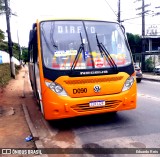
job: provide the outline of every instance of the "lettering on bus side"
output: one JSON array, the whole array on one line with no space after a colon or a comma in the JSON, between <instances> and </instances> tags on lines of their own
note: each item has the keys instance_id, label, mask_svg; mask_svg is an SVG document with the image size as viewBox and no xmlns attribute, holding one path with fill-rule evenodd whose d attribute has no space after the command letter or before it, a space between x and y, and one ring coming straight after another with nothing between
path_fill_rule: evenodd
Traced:
<instances>
[{"instance_id":1,"label":"lettering on bus side","mask_svg":"<svg viewBox=\"0 0 160 157\"><path fill-rule=\"evenodd\" d=\"M73 89L73 94L77 94L78 92L78 94L83 93L87 93L87 88L76 88L78 89Z\"/></svg>"}]
</instances>

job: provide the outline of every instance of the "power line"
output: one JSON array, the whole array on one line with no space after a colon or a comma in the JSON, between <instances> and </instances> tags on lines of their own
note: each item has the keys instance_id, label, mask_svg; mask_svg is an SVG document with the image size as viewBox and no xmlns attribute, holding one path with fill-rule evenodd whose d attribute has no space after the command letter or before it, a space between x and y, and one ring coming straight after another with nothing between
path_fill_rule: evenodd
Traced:
<instances>
[{"instance_id":1,"label":"power line","mask_svg":"<svg viewBox=\"0 0 160 157\"><path fill-rule=\"evenodd\" d=\"M110 5L107 1L108 0L105 0L105 1L112 11L116 16L117 18L118 16L115 11L114 11Z\"/></svg>"},{"instance_id":2,"label":"power line","mask_svg":"<svg viewBox=\"0 0 160 157\"><path fill-rule=\"evenodd\" d=\"M137 23L129 22L125 22L125 24L127 24L137 25L141 26L142 24L141 23ZM159 24L153 23L155 24L152 24L153 25L160 25L160 24ZM145 24L147 25L145 26L150 26L151 24Z\"/></svg>"},{"instance_id":3,"label":"power line","mask_svg":"<svg viewBox=\"0 0 160 157\"><path fill-rule=\"evenodd\" d=\"M132 20L137 18L141 18L142 17L142 13L141 12L141 16L134 17L126 19L125 19L122 21ZM153 16L153 14L148 14L146 15L145 13L145 16Z\"/></svg>"},{"instance_id":4,"label":"power line","mask_svg":"<svg viewBox=\"0 0 160 157\"><path fill-rule=\"evenodd\" d=\"M133 20L131 19L141 18L143 16L140 16L136 17L125 19L122 21Z\"/></svg>"},{"instance_id":5,"label":"power line","mask_svg":"<svg viewBox=\"0 0 160 157\"><path fill-rule=\"evenodd\" d=\"M116 16L118 18L118 22L123 22L127 20L131 20L136 18L140 18L142 16L130 18L122 20L120 20L120 11L121 13L120 6L120 0L118 0L119 4L118 2L118 16L116 13L107 1L108 0L105 0L105 1L112 11Z\"/></svg>"},{"instance_id":6,"label":"power line","mask_svg":"<svg viewBox=\"0 0 160 157\"><path fill-rule=\"evenodd\" d=\"M129 24L141 26L141 24L139 23L125 22L125 24Z\"/></svg>"}]
</instances>

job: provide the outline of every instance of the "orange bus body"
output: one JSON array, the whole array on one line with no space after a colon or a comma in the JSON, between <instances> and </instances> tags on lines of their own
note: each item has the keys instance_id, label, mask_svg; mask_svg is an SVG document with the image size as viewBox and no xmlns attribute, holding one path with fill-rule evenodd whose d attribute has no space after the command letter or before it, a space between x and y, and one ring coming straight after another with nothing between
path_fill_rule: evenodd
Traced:
<instances>
[{"instance_id":1,"label":"orange bus body","mask_svg":"<svg viewBox=\"0 0 160 157\"><path fill-rule=\"evenodd\" d=\"M59 76L54 82L62 87L66 92L68 96L61 96L51 90L46 84L53 81L44 77L43 62L42 63L43 58L42 53L42 43L40 39L40 23L41 22L37 21L36 28L37 42L38 44L37 49L38 57L37 66L39 71L38 74L39 76L36 75L32 77L39 78L39 83L36 84L37 88L31 87L35 90L37 90L35 93L40 92L38 97L41 107L41 109L45 119L48 120L59 119L73 117L87 115L104 113L111 112L117 112L117 111L134 109L136 108L137 90L137 86L135 77L135 73L134 71L130 74L122 71L115 74L105 74L101 75L83 76L71 77L67 75ZM134 80L132 85L127 91L122 91L123 88L126 81L131 76ZM96 86L100 87L100 92L95 92L93 88ZM31 79L32 73L30 70L30 79L33 87L35 82ZM31 68L32 64L29 62L29 71ZM97 104L92 106L92 102L98 102ZM106 102L102 106L101 101ZM39 90L36 89L40 88ZM133 63L130 64L133 65Z\"/></svg>"},{"instance_id":2,"label":"orange bus body","mask_svg":"<svg viewBox=\"0 0 160 157\"><path fill-rule=\"evenodd\" d=\"M58 96L52 91L43 83L43 87L42 88L44 89L42 95L43 95L42 100L43 106L44 104L45 115L44 115L46 119L58 119L77 116L95 114L99 113L112 112L123 110L128 110L136 108L136 82L135 82L130 90L123 92L118 92L123 88L120 85L124 84L124 82L128 76L124 73L123 73L113 76L105 76L107 75L99 76L95 76L84 78L70 78L66 76L64 77L60 77L55 81L58 83L62 85L63 84L64 89L69 88L69 93L71 93L72 98L68 97L60 97ZM73 95L71 91L76 87L81 88L87 88L89 92L87 98L86 96L84 97L85 94L79 94ZM101 100L105 100L105 106L103 107L89 107L89 103L87 103L94 100L95 101ZM95 84L99 84L102 88L101 93L97 94L94 93L93 88ZM107 88L102 89L106 86Z\"/></svg>"}]
</instances>

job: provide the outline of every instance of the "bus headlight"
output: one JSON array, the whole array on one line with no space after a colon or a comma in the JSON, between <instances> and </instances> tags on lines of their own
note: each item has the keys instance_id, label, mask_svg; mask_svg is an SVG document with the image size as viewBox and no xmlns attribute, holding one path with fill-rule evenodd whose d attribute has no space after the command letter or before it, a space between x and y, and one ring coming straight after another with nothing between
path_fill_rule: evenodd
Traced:
<instances>
[{"instance_id":1,"label":"bus headlight","mask_svg":"<svg viewBox=\"0 0 160 157\"><path fill-rule=\"evenodd\" d=\"M57 94L61 96L67 96L67 94L63 88L58 84L54 82L49 82L45 81L46 86L48 87Z\"/></svg>"},{"instance_id":2,"label":"bus headlight","mask_svg":"<svg viewBox=\"0 0 160 157\"><path fill-rule=\"evenodd\" d=\"M54 88L56 93L60 93L64 90L63 89L61 86L57 85L58 86L54 86L56 87Z\"/></svg>"},{"instance_id":3,"label":"bus headlight","mask_svg":"<svg viewBox=\"0 0 160 157\"><path fill-rule=\"evenodd\" d=\"M133 84L135 79L134 78L133 76L130 76L126 81L123 87L122 91L126 91L126 90L130 89Z\"/></svg>"}]
</instances>

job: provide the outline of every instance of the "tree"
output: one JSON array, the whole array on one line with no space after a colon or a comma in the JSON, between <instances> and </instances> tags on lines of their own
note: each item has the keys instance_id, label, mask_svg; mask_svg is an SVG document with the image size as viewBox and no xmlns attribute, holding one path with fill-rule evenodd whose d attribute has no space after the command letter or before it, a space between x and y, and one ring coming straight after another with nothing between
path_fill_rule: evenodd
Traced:
<instances>
[{"instance_id":1,"label":"tree","mask_svg":"<svg viewBox=\"0 0 160 157\"><path fill-rule=\"evenodd\" d=\"M8 52L8 42L4 41L5 38L4 33L0 28L0 50L7 52ZM13 43L12 45L13 53L14 57L18 59L19 59L19 55L20 51L19 53L20 49L19 51L19 45L17 43Z\"/></svg>"},{"instance_id":2,"label":"tree","mask_svg":"<svg viewBox=\"0 0 160 157\"><path fill-rule=\"evenodd\" d=\"M12 49L13 51L13 56L19 60L19 53L20 53L19 49L19 45L17 43L13 43Z\"/></svg>"},{"instance_id":3,"label":"tree","mask_svg":"<svg viewBox=\"0 0 160 157\"><path fill-rule=\"evenodd\" d=\"M5 37L4 33L0 28L0 44L5 38Z\"/></svg>"},{"instance_id":4,"label":"tree","mask_svg":"<svg viewBox=\"0 0 160 157\"><path fill-rule=\"evenodd\" d=\"M5 37L4 33L0 28L0 50L7 51L8 50L8 46L7 42L4 42Z\"/></svg>"},{"instance_id":5,"label":"tree","mask_svg":"<svg viewBox=\"0 0 160 157\"><path fill-rule=\"evenodd\" d=\"M142 40L140 36L139 35L135 35L131 33L127 33L127 36L128 40L132 53L141 53L141 49L142 49L141 47L142 43L141 45Z\"/></svg>"},{"instance_id":6,"label":"tree","mask_svg":"<svg viewBox=\"0 0 160 157\"><path fill-rule=\"evenodd\" d=\"M24 47L22 47L22 54L21 59L25 62L29 61L28 60L28 48Z\"/></svg>"},{"instance_id":7,"label":"tree","mask_svg":"<svg viewBox=\"0 0 160 157\"><path fill-rule=\"evenodd\" d=\"M145 69L150 72L152 72L154 68L154 63L151 56L145 60Z\"/></svg>"},{"instance_id":8,"label":"tree","mask_svg":"<svg viewBox=\"0 0 160 157\"><path fill-rule=\"evenodd\" d=\"M5 0L0 0L0 15L2 15L6 13L5 10ZM12 12L10 7L8 8L9 10L9 15L12 15ZM6 0L9 2L11 0Z\"/></svg>"},{"instance_id":9,"label":"tree","mask_svg":"<svg viewBox=\"0 0 160 157\"><path fill-rule=\"evenodd\" d=\"M8 43L6 42L1 42L0 45L0 50L7 52L8 50Z\"/></svg>"},{"instance_id":10,"label":"tree","mask_svg":"<svg viewBox=\"0 0 160 157\"><path fill-rule=\"evenodd\" d=\"M0 0L0 15L5 13L5 11L4 0Z\"/></svg>"}]
</instances>

